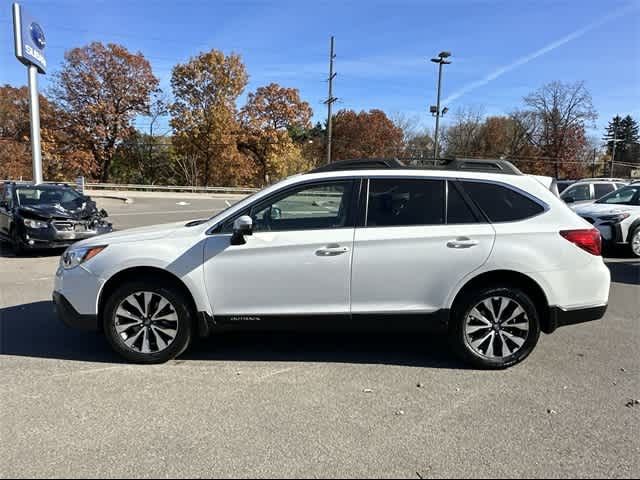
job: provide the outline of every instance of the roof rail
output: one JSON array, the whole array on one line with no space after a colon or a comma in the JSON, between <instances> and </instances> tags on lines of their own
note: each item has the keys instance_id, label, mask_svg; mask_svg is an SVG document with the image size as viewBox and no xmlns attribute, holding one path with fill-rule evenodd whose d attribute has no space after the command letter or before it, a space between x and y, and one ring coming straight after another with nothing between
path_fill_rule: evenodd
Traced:
<instances>
[{"instance_id":1,"label":"roof rail","mask_svg":"<svg viewBox=\"0 0 640 480\"><path fill-rule=\"evenodd\" d=\"M381 169L408 169L469 171L487 173L496 173L516 175L522 175L522 172L514 165L510 162L505 160L479 159L451 159L439 160L437 164L432 165L428 164L420 166L408 166L399 160L395 159L360 159L340 161L325 165L308 172L309 173L317 173L339 171L358 170Z\"/></svg>"},{"instance_id":2,"label":"roof rail","mask_svg":"<svg viewBox=\"0 0 640 480\"><path fill-rule=\"evenodd\" d=\"M603 177L601 178L595 177L593 178L584 178L577 181L578 182L599 182L597 181L606 182L613 182L626 183L629 181L624 179L618 178L611 178Z\"/></svg>"},{"instance_id":3,"label":"roof rail","mask_svg":"<svg viewBox=\"0 0 640 480\"><path fill-rule=\"evenodd\" d=\"M407 168L405 164L396 159L356 159L352 160L346 160L334 162L317 168L307 173L317 173L337 171L352 170L383 169L390 169Z\"/></svg>"}]
</instances>

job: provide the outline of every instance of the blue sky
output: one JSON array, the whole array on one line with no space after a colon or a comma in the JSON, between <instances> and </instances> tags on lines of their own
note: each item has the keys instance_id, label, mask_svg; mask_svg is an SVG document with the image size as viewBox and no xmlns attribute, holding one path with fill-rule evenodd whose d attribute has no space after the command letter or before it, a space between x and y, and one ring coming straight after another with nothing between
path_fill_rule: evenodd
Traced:
<instances>
[{"instance_id":1,"label":"blue sky","mask_svg":"<svg viewBox=\"0 0 640 480\"><path fill-rule=\"evenodd\" d=\"M444 49L453 52L453 63L445 71L444 94L452 111L464 106L482 107L487 115L506 113L521 105L523 96L550 81L585 81L600 115L597 125L600 130L614 114L631 114L640 119L640 0L346 0L340 1L318 0L311 2L283 0L107 0L23 0L22 5L43 24L47 37L47 55L51 71L61 63L65 50L95 40L120 43L147 56L167 93L172 66L202 51L214 48L241 54L250 76L248 91L271 82L300 89L303 98L311 104L318 120L324 119L329 36L335 34L337 54L335 92L340 99L339 108L363 109L380 108L390 113L400 113L421 120L424 126L431 127L434 120L427 113L428 104L435 103L436 66L427 59ZM26 84L26 71L13 57L11 0L0 0L0 84ZM46 90L49 76L44 76L40 85Z\"/></svg>"}]
</instances>

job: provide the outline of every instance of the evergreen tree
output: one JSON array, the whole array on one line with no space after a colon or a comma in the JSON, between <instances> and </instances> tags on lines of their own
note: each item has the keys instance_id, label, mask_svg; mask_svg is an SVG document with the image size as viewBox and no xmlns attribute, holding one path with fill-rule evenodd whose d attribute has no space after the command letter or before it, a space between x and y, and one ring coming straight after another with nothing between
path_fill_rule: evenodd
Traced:
<instances>
[{"instance_id":1,"label":"evergreen tree","mask_svg":"<svg viewBox=\"0 0 640 480\"><path fill-rule=\"evenodd\" d=\"M608 154L611 155L613 151L614 139L620 139L622 132L622 119L618 114L610 121L606 129L603 139L606 145ZM616 158L618 153L618 147L620 147L620 141L616 148Z\"/></svg>"}]
</instances>

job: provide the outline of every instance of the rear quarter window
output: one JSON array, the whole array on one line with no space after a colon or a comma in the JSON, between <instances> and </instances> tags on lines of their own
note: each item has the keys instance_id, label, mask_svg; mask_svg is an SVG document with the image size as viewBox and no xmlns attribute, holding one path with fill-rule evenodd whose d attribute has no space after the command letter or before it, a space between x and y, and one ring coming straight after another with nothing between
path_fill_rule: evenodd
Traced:
<instances>
[{"instance_id":1,"label":"rear quarter window","mask_svg":"<svg viewBox=\"0 0 640 480\"><path fill-rule=\"evenodd\" d=\"M544 212L545 208L540 204L525 195L505 186L491 183L479 182L468 182L461 182L465 190L490 221L496 223L521 221L538 215Z\"/></svg>"}]
</instances>

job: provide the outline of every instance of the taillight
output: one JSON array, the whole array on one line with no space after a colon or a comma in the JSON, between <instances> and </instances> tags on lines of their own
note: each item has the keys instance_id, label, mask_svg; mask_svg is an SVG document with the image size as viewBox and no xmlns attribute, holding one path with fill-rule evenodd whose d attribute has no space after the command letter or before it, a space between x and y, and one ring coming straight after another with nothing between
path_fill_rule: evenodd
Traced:
<instances>
[{"instance_id":1,"label":"taillight","mask_svg":"<svg viewBox=\"0 0 640 480\"><path fill-rule=\"evenodd\" d=\"M560 235L569 241L573 243L582 249L593 255L598 256L602 256L602 240L600 232L596 228L592 229L585 229L561 231Z\"/></svg>"}]
</instances>

